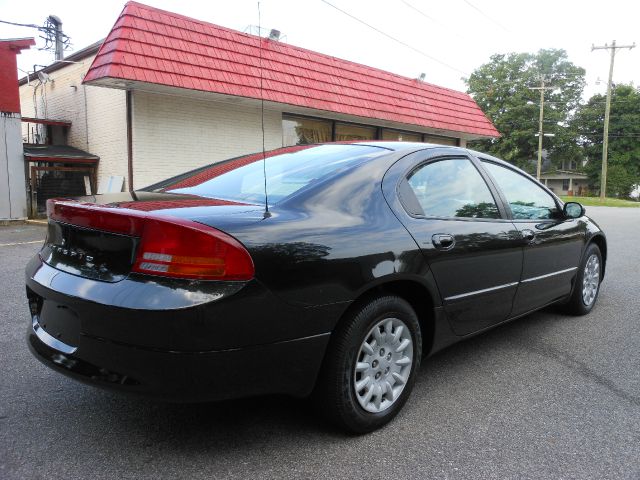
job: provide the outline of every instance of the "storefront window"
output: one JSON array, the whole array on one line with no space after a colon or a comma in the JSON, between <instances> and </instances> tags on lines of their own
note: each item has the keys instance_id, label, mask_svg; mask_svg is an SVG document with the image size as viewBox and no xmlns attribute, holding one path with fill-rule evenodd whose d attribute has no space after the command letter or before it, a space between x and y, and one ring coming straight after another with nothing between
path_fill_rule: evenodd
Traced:
<instances>
[{"instance_id":1,"label":"storefront window","mask_svg":"<svg viewBox=\"0 0 640 480\"><path fill-rule=\"evenodd\" d=\"M336 141L348 141L371 140L376 139L376 127L370 127L346 124L336 123Z\"/></svg>"},{"instance_id":2,"label":"storefront window","mask_svg":"<svg viewBox=\"0 0 640 480\"><path fill-rule=\"evenodd\" d=\"M382 132L382 140L396 141L417 142L422 142L422 135L418 133L406 132L396 130L392 130L384 129Z\"/></svg>"},{"instance_id":3,"label":"storefront window","mask_svg":"<svg viewBox=\"0 0 640 480\"><path fill-rule=\"evenodd\" d=\"M298 117L287 116L283 118L283 146L302 145L329 142L332 140L332 122L323 120Z\"/></svg>"},{"instance_id":4,"label":"storefront window","mask_svg":"<svg viewBox=\"0 0 640 480\"><path fill-rule=\"evenodd\" d=\"M343 123L337 121L285 114L282 119L283 139L283 146L288 146L314 144L334 141L362 141L378 139L378 128L371 126ZM459 142L458 138L427 134L383 128L380 135L380 139L390 141L423 142L444 145L458 146Z\"/></svg>"},{"instance_id":5,"label":"storefront window","mask_svg":"<svg viewBox=\"0 0 640 480\"><path fill-rule=\"evenodd\" d=\"M459 145L458 144L458 138L447 137L432 135L424 135L424 142L436 144L455 146Z\"/></svg>"}]
</instances>

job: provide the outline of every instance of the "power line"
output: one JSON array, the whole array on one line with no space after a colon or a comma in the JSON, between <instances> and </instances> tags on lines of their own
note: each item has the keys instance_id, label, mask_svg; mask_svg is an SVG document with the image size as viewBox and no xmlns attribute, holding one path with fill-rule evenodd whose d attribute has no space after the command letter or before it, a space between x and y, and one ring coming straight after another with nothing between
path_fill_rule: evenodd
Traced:
<instances>
[{"instance_id":1,"label":"power line","mask_svg":"<svg viewBox=\"0 0 640 480\"><path fill-rule=\"evenodd\" d=\"M527 118L517 122L513 121L507 122L501 122L500 120L496 120L496 124L503 126L522 126L523 123L532 123L537 119L531 118ZM639 123L635 122L620 122L620 123L616 121L613 127L616 129L631 127L638 127ZM561 128L565 128L567 125L558 125L558 121L552 120L544 120L544 123L549 126L556 125Z\"/></svg>"},{"instance_id":2,"label":"power line","mask_svg":"<svg viewBox=\"0 0 640 480\"><path fill-rule=\"evenodd\" d=\"M0 20L0 23L2 23L14 26L25 27L30 28L39 29L42 27L41 26L33 24L26 24L18 23L2 20Z\"/></svg>"},{"instance_id":3,"label":"power line","mask_svg":"<svg viewBox=\"0 0 640 480\"><path fill-rule=\"evenodd\" d=\"M468 75L468 73L461 70L437 58L432 56L421 50L389 34L349 13L326 0L320 0L324 3L345 15L362 24L391 40L441 65L464 75Z\"/></svg>"},{"instance_id":4,"label":"power line","mask_svg":"<svg viewBox=\"0 0 640 480\"><path fill-rule=\"evenodd\" d=\"M612 100L611 103L613 104L632 103L636 103L640 105L640 101L638 100ZM601 102L590 102L585 104L581 104L577 105L582 107L586 106L597 105L603 105L607 103L603 101ZM567 104L571 102L563 101L545 101L545 104Z\"/></svg>"},{"instance_id":5,"label":"power line","mask_svg":"<svg viewBox=\"0 0 640 480\"><path fill-rule=\"evenodd\" d=\"M462 40L466 41L468 40L456 32L454 28L445 24L436 18L432 17L405 0L399 0L413 10L418 13L422 16L433 22L444 30L448 32L449 35L452 35Z\"/></svg>"},{"instance_id":6,"label":"power line","mask_svg":"<svg viewBox=\"0 0 640 480\"><path fill-rule=\"evenodd\" d=\"M45 41L44 47L38 49L40 50L55 50L56 60L62 60L63 55L63 51L71 47L70 37L63 33L60 20L56 17L52 15L46 18L44 25L26 24L8 21L4 20L0 20L0 23L15 26L34 29L43 34L39 37Z\"/></svg>"},{"instance_id":7,"label":"power line","mask_svg":"<svg viewBox=\"0 0 640 480\"><path fill-rule=\"evenodd\" d=\"M418 13L424 17L444 28L446 28L446 26L436 19L428 15L421 10L404 0L401 0L404 4Z\"/></svg>"},{"instance_id":8,"label":"power line","mask_svg":"<svg viewBox=\"0 0 640 480\"><path fill-rule=\"evenodd\" d=\"M480 9L476 6L467 0L463 0L466 4L478 12L483 16L501 28L505 31L509 33L511 33L509 29L508 29L499 22L490 16L485 13Z\"/></svg>"}]
</instances>

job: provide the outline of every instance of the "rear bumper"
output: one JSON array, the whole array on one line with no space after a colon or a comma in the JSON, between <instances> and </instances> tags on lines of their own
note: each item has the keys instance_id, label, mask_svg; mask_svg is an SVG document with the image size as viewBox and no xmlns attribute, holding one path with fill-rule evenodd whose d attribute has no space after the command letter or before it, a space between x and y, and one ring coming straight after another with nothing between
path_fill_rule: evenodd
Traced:
<instances>
[{"instance_id":1,"label":"rear bumper","mask_svg":"<svg viewBox=\"0 0 640 480\"><path fill-rule=\"evenodd\" d=\"M279 393L305 397L312 391L330 334L234 350L190 353L146 350L89 337L81 337L75 353L65 353L43 342L32 325L27 336L28 345L33 354L48 367L82 382L104 388L176 402L191 402L230 399L257 395Z\"/></svg>"},{"instance_id":2,"label":"rear bumper","mask_svg":"<svg viewBox=\"0 0 640 480\"><path fill-rule=\"evenodd\" d=\"M85 279L54 269L36 258L27 267L26 280L32 318L27 337L29 347L37 358L52 369L81 381L102 387L174 401L206 401L276 393L304 396L312 391L330 336L332 318L337 318L339 306L311 308L294 307L283 302L258 282L253 281L230 293L205 292L208 297L189 295L188 291L175 285L161 285L154 281L132 286L126 289L119 285ZM123 307L123 301L142 302L136 295L130 295L137 290L145 293L146 308ZM185 305L176 305L177 293L185 297ZM168 295L171 306L162 303Z\"/></svg>"}]
</instances>

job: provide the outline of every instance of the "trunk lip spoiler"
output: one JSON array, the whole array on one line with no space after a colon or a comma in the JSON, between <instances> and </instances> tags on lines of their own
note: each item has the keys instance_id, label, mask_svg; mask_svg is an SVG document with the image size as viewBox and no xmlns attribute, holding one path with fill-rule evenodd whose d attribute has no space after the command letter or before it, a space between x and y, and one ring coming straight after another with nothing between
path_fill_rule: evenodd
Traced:
<instances>
[{"instance_id":1,"label":"trunk lip spoiler","mask_svg":"<svg viewBox=\"0 0 640 480\"><path fill-rule=\"evenodd\" d=\"M81 227L112 233L122 234L131 236L140 237L143 231L145 220L149 218L168 218L163 216L151 214L131 209L82 202L75 200L48 199L47 204L47 217L51 220Z\"/></svg>"}]
</instances>

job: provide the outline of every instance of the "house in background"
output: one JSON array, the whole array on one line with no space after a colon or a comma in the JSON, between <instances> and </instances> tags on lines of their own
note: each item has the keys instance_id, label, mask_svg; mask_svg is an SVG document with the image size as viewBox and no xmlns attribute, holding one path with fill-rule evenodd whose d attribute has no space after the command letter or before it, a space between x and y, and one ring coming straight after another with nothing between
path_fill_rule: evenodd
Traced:
<instances>
[{"instance_id":1,"label":"house in background","mask_svg":"<svg viewBox=\"0 0 640 480\"><path fill-rule=\"evenodd\" d=\"M553 169L545 171L541 174L540 181L543 183L556 194L565 196L570 195L581 196L585 195L589 192L588 179L587 174L578 170L578 165L576 161L563 160L561 167L558 169Z\"/></svg>"},{"instance_id":2,"label":"house in background","mask_svg":"<svg viewBox=\"0 0 640 480\"><path fill-rule=\"evenodd\" d=\"M467 94L279 42L276 35L265 39L129 1L105 40L69 56L66 63L57 63L44 69L49 81L21 81L21 103L26 116L54 119L70 123L66 141L69 145L92 153L100 158L98 169L99 190L111 176L125 176L125 189L139 188L176 174L231 157L262 150L262 125L266 149L299 144L347 140L401 140L465 146L468 140L498 137L499 133L471 97Z\"/></svg>"}]
</instances>

